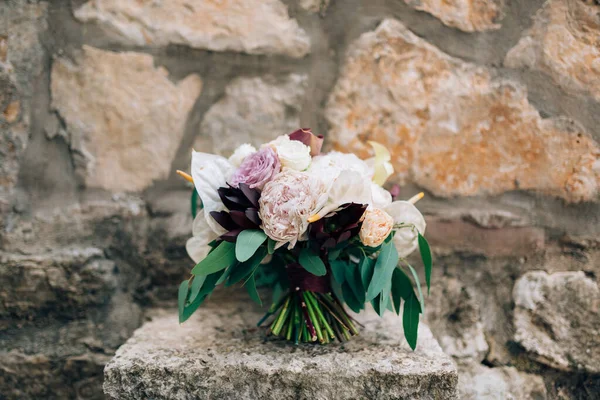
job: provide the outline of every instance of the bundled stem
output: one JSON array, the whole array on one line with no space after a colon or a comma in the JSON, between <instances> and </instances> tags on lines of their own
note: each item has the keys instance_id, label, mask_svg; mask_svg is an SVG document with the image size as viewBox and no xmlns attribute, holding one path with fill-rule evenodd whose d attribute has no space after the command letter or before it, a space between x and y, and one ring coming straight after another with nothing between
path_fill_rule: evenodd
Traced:
<instances>
[{"instance_id":1,"label":"bundled stem","mask_svg":"<svg viewBox=\"0 0 600 400\"><path fill-rule=\"evenodd\" d=\"M335 341L343 342L358 334L357 330L351 318L344 309L343 305L332 295L328 293L321 293L297 289L289 292L289 293L277 303L273 305L259 323L259 327L272 316L274 318L268 324L273 335L285 338L297 344L301 342L318 342L323 344Z\"/></svg>"}]
</instances>

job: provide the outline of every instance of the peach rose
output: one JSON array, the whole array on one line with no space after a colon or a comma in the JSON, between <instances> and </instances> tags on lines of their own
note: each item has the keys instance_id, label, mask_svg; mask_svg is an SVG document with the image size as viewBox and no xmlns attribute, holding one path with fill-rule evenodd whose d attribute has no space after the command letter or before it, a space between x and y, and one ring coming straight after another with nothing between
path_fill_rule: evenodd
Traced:
<instances>
[{"instance_id":1,"label":"peach rose","mask_svg":"<svg viewBox=\"0 0 600 400\"><path fill-rule=\"evenodd\" d=\"M370 247L376 247L380 245L392 231L394 223L393 218L383 210L377 208L373 208L366 211L360 232L359 231L359 236L363 244Z\"/></svg>"}]
</instances>

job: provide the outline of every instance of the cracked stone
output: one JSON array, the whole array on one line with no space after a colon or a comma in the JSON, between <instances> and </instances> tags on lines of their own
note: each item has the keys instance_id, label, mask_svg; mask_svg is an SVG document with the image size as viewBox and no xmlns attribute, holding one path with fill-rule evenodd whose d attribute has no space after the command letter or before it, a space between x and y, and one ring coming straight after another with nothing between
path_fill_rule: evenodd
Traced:
<instances>
[{"instance_id":1,"label":"cracked stone","mask_svg":"<svg viewBox=\"0 0 600 400\"><path fill-rule=\"evenodd\" d=\"M445 25L456 28L468 32L476 32L493 30L501 28L498 22L503 16L504 0L453 0L449 1L445 0L403 0L410 6L418 10L424 11L431 14L442 21Z\"/></svg>"}]
</instances>

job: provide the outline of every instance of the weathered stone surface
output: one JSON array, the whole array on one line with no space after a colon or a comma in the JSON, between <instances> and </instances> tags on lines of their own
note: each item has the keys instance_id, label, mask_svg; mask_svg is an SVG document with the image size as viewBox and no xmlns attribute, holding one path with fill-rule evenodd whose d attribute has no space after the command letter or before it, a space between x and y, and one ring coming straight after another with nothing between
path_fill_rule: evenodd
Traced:
<instances>
[{"instance_id":1,"label":"weathered stone surface","mask_svg":"<svg viewBox=\"0 0 600 400\"><path fill-rule=\"evenodd\" d=\"M553 78L555 82L569 90L586 91L600 101L600 21L597 16L600 11L599 2L575 0L551 0L546 2L536 15L533 27L526 32L514 48L507 54L505 62L506 66L514 68L526 67L545 72Z\"/></svg>"},{"instance_id":2,"label":"weathered stone surface","mask_svg":"<svg viewBox=\"0 0 600 400\"><path fill-rule=\"evenodd\" d=\"M600 290L597 283L582 272L560 272L551 274L541 271L527 273L516 282L513 292L515 304L514 316L515 334L514 340L530 353L530 356L542 363L560 370L585 370L592 373L600 373Z\"/></svg>"},{"instance_id":3,"label":"weathered stone surface","mask_svg":"<svg viewBox=\"0 0 600 400\"><path fill-rule=\"evenodd\" d=\"M330 0L300 0L299 5L304 9L313 13L324 13L326 10L330 2Z\"/></svg>"},{"instance_id":4,"label":"weathered stone surface","mask_svg":"<svg viewBox=\"0 0 600 400\"><path fill-rule=\"evenodd\" d=\"M426 325L420 325L418 350L412 353L403 339L401 319L390 313L382 320L372 312L360 315L359 319L365 326L360 336L343 345L307 345L295 346L285 342L264 339L264 331L253 327L261 315L260 311L239 297L226 292L218 294L185 324L178 326L175 311L156 318L139 329L129 341L117 351L117 356L106 366L104 390L108 398L153 399L181 398L188 399L201 397L253 399L310 398L386 398L439 399L454 398L457 380L454 364L442 352Z\"/></svg>"},{"instance_id":5,"label":"weathered stone surface","mask_svg":"<svg viewBox=\"0 0 600 400\"><path fill-rule=\"evenodd\" d=\"M33 89L33 83L42 69L42 59L44 53L38 35L46 29L47 3L32 4L22 1L0 3L0 228L3 224L3 216L10 207L10 196L16 183L20 158L24 151L28 142L30 123L30 105Z\"/></svg>"},{"instance_id":6,"label":"weathered stone surface","mask_svg":"<svg viewBox=\"0 0 600 400\"><path fill-rule=\"evenodd\" d=\"M485 255L489 257L512 257L527 256L543 250L545 241L545 233L542 228L534 227L507 227L499 229L487 229L465 221L443 217L432 217L427 219L427 236L432 245L441 253L461 252Z\"/></svg>"},{"instance_id":7,"label":"weathered stone surface","mask_svg":"<svg viewBox=\"0 0 600 400\"><path fill-rule=\"evenodd\" d=\"M500 24L496 23L501 18L504 5L504 0L453 0L449 1L445 0L404 0L407 4L416 9L430 13L441 20L444 24L467 32L484 31L496 29L500 28Z\"/></svg>"},{"instance_id":8,"label":"weathered stone surface","mask_svg":"<svg viewBox=\"0 0 600 400\"><path fill-rule=\"evenodd\" d=\"M139 191L150 185L154 180L166 178L183 134L187 116L201 90L202 84L198 76L192 74L175 85L169 80L167 71L161 67L155 67L151 56L132 52L116 53L85 46L76 64L64 58L56 59L52 71L52 104L66 121L71 138L71 147L83 157L81 172L87 185L115 191Z\"/></svg>"},{"instance_id":9,"label":"weathered stone surface","mask_svg":"<svg viewBox=\"0 0 600 400\"><path fill-rule=\"evenodd\" d=\"M426 309L426 315L428 323L445 353L457 359L471 359L479 362L484 359L489 349L481 320L479 306L469 288L464 286L456 278L446 278L438 281L431 289L434 295L429 298Z\"/></svg>"},{"instance_id":10,"label":"weathered stone surface","mask_svg":"<svg viewBox=\"0 0 600 400\"><path fill-rule=\"evenodd\" d=\"M452 58L413 34L396 20L386 20L373 32L365 33L351 46L339 79L329 99L325 115L331 126L328 138L333 141L335 148L355 152L364 157L370 154L367 140L376 140L392 150L397 179L402 182L413 181L439 196L494 194L517 189L537 190L573 201L596 199L600 185L600 149L597 143L576 124L564 119L542 119L539 114L528 102L526 90L512 81L493 79L487 69Z\"/></svg>"},{"instance_id":11,"label":"weathered stone surface","mask_svg":"<svg viewBox=\"0 0 600 400\"><path fill-rule=\"evenodd\" d=\"M196 48L217 51L234 51L252 54L282 54L299 58L307 54L310 49L310 42L307 35L297 22L288 16L287 7L279 0L230 0L226 1L208 0L178 0L143 2L125 2L118 0L91 0L75 11L76 18L84 22L95 22L122 43L141 46L164 46L170 44L181 44Z\"/></svg>"},{"instance_id":12,"label":"weathered stone surface","mask_svg":"<svg viewBox=\"0 0 600 400\"><path fill-rule=\"evenodd\" d=\"M463 400L542 400L547 398L547 394L543 379L539 376L521 372L513 367L507 367L489 368L477 363L459 364L459 398Z\"/></svg>"},{"instance_id":13,"label":"weathered stone surface","mask_svg":"<svg viewBox=\"0 0 600 400\"><path fill-rule=\"evenodd\" d=\"M214 152L229 157L234 150L242 143L250 143L258 148L262 144L284 134L290 133L299 128L301 107L307 83L307 75L292 74L279 79L272 77L236 78L226 89L225 96L211 107L206 114L200 128L200 133L194 144L194 148L199 151Z\"/></svg>"}]
</instances>

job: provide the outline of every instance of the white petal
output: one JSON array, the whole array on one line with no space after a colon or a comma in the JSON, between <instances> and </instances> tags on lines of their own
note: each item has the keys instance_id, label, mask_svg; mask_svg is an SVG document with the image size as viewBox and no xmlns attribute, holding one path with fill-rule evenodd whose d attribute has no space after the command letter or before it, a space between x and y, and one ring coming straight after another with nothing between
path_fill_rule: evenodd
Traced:
<instances>
[{"instance_id":1,"label":"white petal","mask_svg":"<svg viewBox=\"0 0 600 400\"><path fill-rule=\"evenodd\" d=\"M389 191L386 190L380 186L373 182L371 185L372 196L372 200L371 205L376 208L384 208L392 203L392 197Z\"/></svg>"},{"instance_id":2,"label":"white petal","mask_svg":"<svg viewBox=\"0 0 600 400\"><path fill-rule=\"evenodd\" d=\"M210 249L208 245L210 242L217 238L217 236L213 231L208 224L204 214L204 210L200 210L193 222L193 237L189 239L186 244L186 249L190 257L197 263L206 257Z\"/></svg>"},{"instance_id":3,"label":"white petal","mask_svg":"<svg viewBox=\"0 0 600 400\"><path fill-rule=\"evenodd\" d=\"M366 180L360 173L349 170L342 171L334 182L329 192L329 202L337 206L347 203L369 204L371 201L371 186L370 181Z\"/></svg>"},{"instance_id":4,"label":"white petal","mask_svg":"<svg viewBox=\"0 0 600 400\"><path fill-rule=\"evenodd\" d=\"M383 209L394 219L394 224L412 224L420 234L424 234L426 227L425 221L419 210L412 204L406 201L395 201ZM394 241L400 257L406 257L418 247L418 235L412 228L401 228L396 230Z\"/></svg>"},{"instance_id":5,"label":"white petal","mask_svg":"<svg viewBox=\"0 0 600 400\"><path fill-rule=\"evenodd\" d=\"M195 187L202 201L205 217L209 225L215 233L222 234L226 231L216 223L209 213L212 211L219 211L225 208L218 195L217 188L226 186L227 179L230 177L233 171L233 167L227 159L221 156L206 153L194 152L192 154L192 160L191 171Z\"/></svg>"}]
</instances>

